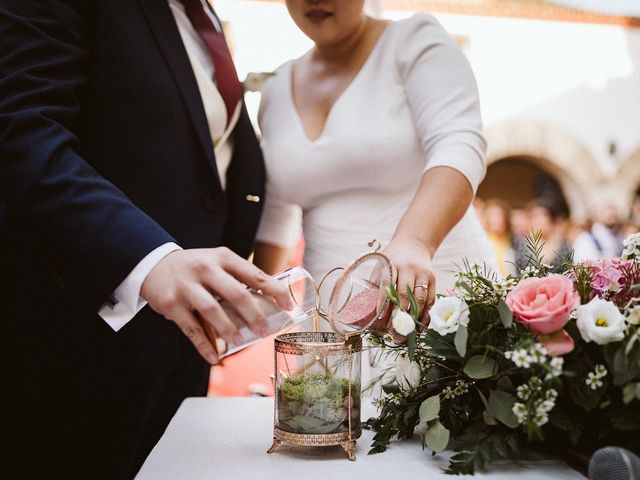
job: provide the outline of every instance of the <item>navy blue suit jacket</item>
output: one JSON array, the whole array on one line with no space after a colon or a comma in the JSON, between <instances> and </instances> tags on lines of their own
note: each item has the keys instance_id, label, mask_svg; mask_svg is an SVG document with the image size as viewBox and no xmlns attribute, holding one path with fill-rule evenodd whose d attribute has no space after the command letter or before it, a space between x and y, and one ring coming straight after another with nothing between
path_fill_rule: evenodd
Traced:
<instances>
[{"instance_id":1,"label":"navy blue suit jacket","mask_svg":"<svg viewBox=\"0 0 640 480\"><path fill-rule=\"evenodd\" d=\"M16 457L38 446L32 432L50 429L59 431L52 439L41 433L41 442L61 442L68 453L76 441L84 444L87 469L77 475L88 475L98 456L110 451L112 463L125 454L112 445L123 441L136 456L131 468L138 467L184 396L205 393L207 368L171 322L165 321L147 307L117 335L95 314L101 305L143 257L163 243L174 241L185 248L227 246L244 256L250 254L262 204L248 201L247 196L264 197L265 172L258 142L244 109L233 135L235 150L227 175L227 191L221 188L203 105L187 55L166 0L0 0L0 317L5 343L0 349L0 362L11 404L4 412L20 433L13 438L14 450L0 450L0 466L5 451ZM99 425L95 424L96 412L108 410L117 403L121 409L107 412ZM21 408L32 408L31 418L15 419ZM196 370L197 378L187 386L180 383ZM46 389L50 406L36 399ZM160 409L159 420L142 420ZM91 443L102 453L92 458ZM105 429L100 438L89 430ZM79 469L83 461L73 458Z\"/></svg>"}]
</instances>

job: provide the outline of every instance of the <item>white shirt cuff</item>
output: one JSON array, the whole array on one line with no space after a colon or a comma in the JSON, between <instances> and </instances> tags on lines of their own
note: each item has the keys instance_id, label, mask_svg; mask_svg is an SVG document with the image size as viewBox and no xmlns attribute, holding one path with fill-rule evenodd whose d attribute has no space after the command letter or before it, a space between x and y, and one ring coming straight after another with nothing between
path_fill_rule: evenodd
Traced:
<instances>
[{"instance_id":1,"label":"white shirt cuff","mask_svg":"<svg viewBox=\"0 0 640 480\"><path fill-rule=\"evenodd\" d=\"M165 256L174 251L182 249L176 244L171 242L162 245L149 253L142 259L124 280L116 289L111 296L112 302L106 303L99 309L98 314L114 331L118 331L136 315L147 303L145 300L140 297L140 291L143 283L149 273Z\"/></svg>"}]
</instances>

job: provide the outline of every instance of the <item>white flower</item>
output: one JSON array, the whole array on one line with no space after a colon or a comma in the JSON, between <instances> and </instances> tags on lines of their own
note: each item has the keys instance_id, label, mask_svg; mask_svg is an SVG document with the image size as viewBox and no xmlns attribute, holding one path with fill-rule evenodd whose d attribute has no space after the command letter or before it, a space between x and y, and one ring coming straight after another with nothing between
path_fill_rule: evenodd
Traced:
<instances>
[{"instance_id":1,"label":"white flower","mask_svg":"<svg viewBox=\"0 0 640 480\"><path fill-rule=\"evenodd\" d=\"M583 339L588 342L593 341L598 344L603 345L614 341L618 341L624 339L625 319L613 302L603 300L595 296L589 303L579 306L577 310L577 325Z\"/></svg>"},{"instance_id":2,"label":"white flower","mask_svg":"<svg viewBox=\"0 0 640 480\"><path fill-rule=\"evenodd\" d=\"M551 371L548 376L551 378L557 377L561 375L562 373L564 361L565 360L561 357L554 357L550 360L549 364Z\"/></svg>"},{"instance_id":3,"label":"white flower","mask_svg":"<svg viewBox=\"0 0 640 480\"><path fill-rule=\"evenodd\" d=\"M462 299L452 296L439 298L433 305L429 312L430 318L430 322L428 328L434 330L443 336L457 331L459 325L467 326L469 321L469 310L467 304Z\"/></svg>"},{"instance_id":4,"label":"white flower","mask_svg":"<svg viewBox=\"0 0 640 480\"><path fill-rule=\"evenodd\" d=\"M592 372L589 372L588 376L585 382L592 390L595 390L603 386L603 383L597 375Z\"/></svg>"},{"instance_id":5,"label":"white flower","mask_svg":"<svg viewBox=\"0 0 640 480\"><path fill-rule=\"evenodd\" d=\"M602 378L606 376L608 372L607 371L605 366L601 364L597 364L595 367L594 372L596 377L598 378Z\"/></svg>"},{"instance_id":6,"label":"white flower","mask_svg":"<svg viewBox=\"0 0 640 480\"><path fill-rule=\"evenodd\" d=\"M396 362L396 380L400 387L405 390L413 389L419 385L422 376L419 364L417 362L411 361L405 357L399 357Z\"/></svg>"},{"instance_id":7,"label":"white flower","mask_svg":"<svg viewBox=\"0 0 640 480\"><path fill-rule=\"evenodd\" d=\"M551 400L546 400L539 402L536 406L536 410L538 414L545 413L547 413L553 409L555 405L555 401Z\"/></svg>"},{"instance_id":8,"label":"white flower","mask_svg":"<svg viewBox=\"0 0 640 480\"><path fill-rule=\"evenodd\" d=\"M533 420L533 423L538 426L541 426L547 423L549 419L547 414L545 413L539 412L538 414L537 412Z\"/></svg>"},{"instance_id":9,"label":"white flower","mask_svg":"<svg viewBox=\"0 0 640 480\"><path fill-rule=\"evenodd\" d=\"M392 319L392 325L395 331L402 336L406 336L415 330L415 322L410 314L398 308L393 310Z\"/></svg>"},{"instance_id":10,"label":"white flower","mask_svg":"<svg viewBox=\"0 0 640 480\"><path fill-rule=\"evenodd\" d=\"M243 84L245 91L254 92L259 92L262 90L262 86L265 80L276 74L273 72L248 72Z\"/></svg>"},{"instance_id":11,"label":"white flower","mask_svg":"<svg viewBox=\"0 0 640 480\"><path fill-rule=\"evenodd\" d=\"M558 394L557 390L553 389L550 389L545 392L545 397L547 400L554 401L557 399Z\"/></svg>"},{"instance_id":12,"label":"white flower","mask_svg":"<svg viewBox=\"0 0 640 480\"><path fill-rule=\"evenodd\" d=\"M528 385L525 384L517 387L517 395L519 399L525 400L525 401L529 399L531 391Z\"/></svg>"},{"instance_id":13,"label":"white flower","mask_svg":"<svg viewBox=\"0 0 640 480\"><path fill-rule=\"evenodd\" d=\"M531 377L529 381L529 385L532 391L532 392L536 393L540 391L542 387L542 382L539 377L534 376L532 377Z\"/></svg>"},{"instance_id":14,"label":"white flower","mask_svg":"<svg viewBox=\"0 0 640 480\"><path fill-rule=\"evenodd\" d=\"M456 382L456 386L453 392L457 394L455 395L460 395L468 393L469 389L469 384L463 380L457 380Z\"/></svg>"},{"instance_id":15,"label":"white flower","mask_svg":"<svg viewBox=\"0 0 640 480\"><path fill-rule=\"evenodd\" d=\"M527 408L525 404L519 402L515 402L512 408L512 412L516 415L518 422L518 423L522 424L525 423L527 416Z\"/></svg>"},{"instance_id":16,"label":"white flower","mask_svg":"<svg viewBox=\"0 0 640 480\"><path fill-rule=\"evenodd\" d=\"M529 351L530 356L532 360L532 363L542 363L546 360L546 356L548 353L547 349L539 343L535 343Z\"/></svg>"},{"instance_id":17,"label":"white flower","mask_svg":"<svg viewBox=\"0 0 640 480\"><path fill-rule=\"evenodd\" d=\"M512 352L512 360L516 367L529 368L533 360L533 359L529 354L527 350L522 348Z\"/></svg>"},{"instance_id":18,"label":"white flower","mask_svg":"<svg viewBox=\"0 0 640 480\"><path fill-rule=\"evenodd\" d=\"M443 394L445 399L452 399L456 397L456 393L452 390L450 386L448 386L442 391L442 395Z\"/></svg>"},{"instance_id":19,"label":"white flower","mask_svg":"<svg viewBox=\"0 0 640 480\"><path fill-rule=\"evenodd\" d=\"M627 323L631 325L639 325L640 323L640 305L636 305L628 310L626 318Z\"/></svg>"}]
</instances>

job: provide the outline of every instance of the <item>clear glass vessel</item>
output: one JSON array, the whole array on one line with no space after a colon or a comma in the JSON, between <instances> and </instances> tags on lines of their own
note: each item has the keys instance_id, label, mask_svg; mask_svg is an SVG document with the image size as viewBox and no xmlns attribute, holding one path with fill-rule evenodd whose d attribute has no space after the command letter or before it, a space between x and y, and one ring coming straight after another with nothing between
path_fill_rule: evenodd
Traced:
<instances>
[{"instance_id":1,"label":"clear glass vessel","mask_svg":"<svg viewBox=\"0 0 640 480\"><path fill-rule=\"evenodd\" d=\"M310 274L304 269L300 267L295 267L274 276L277 280L286 284L294 306L293 310L288 311L281 308L271 300L254 291L250 291L259 306L264 312L267 319L268 331L268 336L290 329L306 319L315 312L317 305L317 291L316 286ZM248 328L239 312L228 302L222 301L221 306L232 322L238 326L242 341L231 344L219 341L219 351L221 358L231 355L249 346L262 338Z\"/></svg>"},{"instance_id":2,"label":"clear glass vessel","mask_svg":"<svg viewBox=\"0 0 640 480\"><path fill-rule=\"evenodd\" d=\"M351 460L355 459L355 441L361 434L361 369L362 333L365 329L386 324L390 310L390 304L384 288L391 283L392 269L389 260L381 253L371 253L359 258L349 267L337 273L333 270L324 278L317 290L316 308L310 315L328 320L333 331L296 332L279 335L275 340L275 384L274 443L268 453L273 451L282 443L303 446L319 446L342 445ZM330 292L328 304L322 297L321 292ZM329 290L326 283L330 277L333 283Z\"/></svg>"}]
</instances>

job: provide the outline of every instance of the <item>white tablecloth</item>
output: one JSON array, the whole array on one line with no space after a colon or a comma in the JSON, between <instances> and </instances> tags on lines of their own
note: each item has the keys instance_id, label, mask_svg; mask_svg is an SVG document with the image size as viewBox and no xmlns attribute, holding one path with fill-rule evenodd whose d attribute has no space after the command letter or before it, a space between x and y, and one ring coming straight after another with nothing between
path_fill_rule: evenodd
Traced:
<instances>
[{"instance_id":1,"label":"white tablecloth","mask_svg":"<svg viewBox=\"0 0 640 480\"><path fill-rule=\"evenodd\" d=\"M439 456L432 457L430 451L421 449L419 440L413 441L394 442L386 453L367 456L373 434L365 430L357 445L355 462L349 461L341 447L328 447L311 450L282 446L273 454L265 453L272 443L273 398L191 398L184 401L161 439L150 454L138 475L137 480L175 479L180 480L253 480L289 479L312 480L347 479L363 478L369 480L403 478L411 478L431 480L461 478L445 475L441 469L447 465L446 459ZM475 477L496 479L539 480L585 479L560 460L536 459L513 462L499 462L487 473Z\"/></svg>"}]
</instances>

